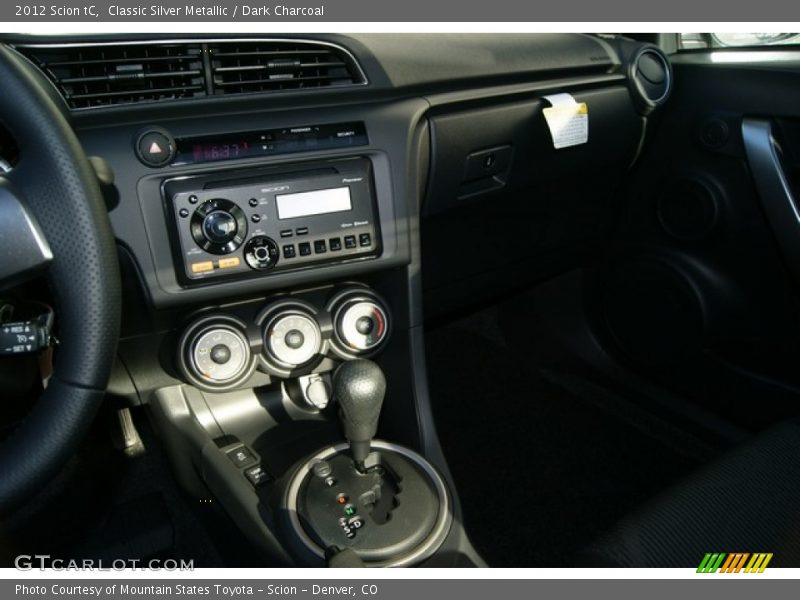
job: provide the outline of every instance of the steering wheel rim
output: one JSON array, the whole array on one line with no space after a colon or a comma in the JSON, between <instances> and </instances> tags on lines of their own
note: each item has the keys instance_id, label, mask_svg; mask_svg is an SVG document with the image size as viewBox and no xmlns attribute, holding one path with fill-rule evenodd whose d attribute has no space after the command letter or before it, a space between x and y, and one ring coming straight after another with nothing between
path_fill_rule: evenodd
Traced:
<instances>
[{"instance_id":1,"label":"steering wheel rim","mask_svg":"<svg viewBox=\"0 0 800 600\"><path fill-rule=\"evenodd\" d=\"M88 429L105 394L118 343L121 307L121 289L116 246L101 192L96 177L60 104L46 87L47 83L12 49L0 43L0 78L5 88L0 97L0 118L16 140L19 148L19 162L6 177L37 221L54 255L46 276L54 297L59 339L52 376L45 391L23 421L0 446L0 516L8 515L45 485L67 461Z\"/></svg>"}]
</instances>

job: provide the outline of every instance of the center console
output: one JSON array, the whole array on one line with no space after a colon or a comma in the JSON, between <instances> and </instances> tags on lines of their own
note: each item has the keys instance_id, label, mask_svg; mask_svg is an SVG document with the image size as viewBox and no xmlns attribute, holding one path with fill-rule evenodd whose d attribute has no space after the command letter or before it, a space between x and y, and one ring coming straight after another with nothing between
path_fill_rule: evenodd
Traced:
<instances>
[{"instance_id":1,"label":"center console","mask_svg":"<svg viewBox=\"0 0 800 600\"><path fill-rule=\"evenodd\" d=\"M220 508L268 565L310 566L482 565L463 531L458 500L433 427L425 386L418 280L418 182L424 180L427 140L420 101L403 101L359 110L319 109L320 126L302 127L290 114L272 113L262 126L234 116L214 134L204 125L182 126L179 120L138 129L129 138L142 172L118 172L118 188L132 178L148 243L144 256L139 237L127 234L137 216L125 202L111 213L118 236L125 242L122 266L139 277L149 297L126 307L126 323L157 323L154 332L124 331L119 354L127 372L149 374L136 382L181 486L193 496ZM148 156L155 143L167 156Z\"/></svg>"}]
</instances>

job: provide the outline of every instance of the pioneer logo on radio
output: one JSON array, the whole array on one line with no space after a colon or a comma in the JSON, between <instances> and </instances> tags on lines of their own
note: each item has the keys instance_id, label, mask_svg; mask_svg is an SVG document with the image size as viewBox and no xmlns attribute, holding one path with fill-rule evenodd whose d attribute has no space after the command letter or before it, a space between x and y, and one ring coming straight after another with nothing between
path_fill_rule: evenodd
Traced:
<instances>
[{"instance_id":1,"label":"pioneer logo on radio","mask_svg":"<svg viewBox=\"0 0 800 600\"><path fill-rule=\"evenodd\" d=\"M342 183L355 183L360 182L364 179L360 177L358 178L344 178L342 179Z\"/></svg>"},{"instance_id":2,"label":"pioneer logo on radio","mask_svg":"<svg viewBox=\"0 0 800 600\"><path fill-rule=\"evenodd\" d=\"M263 193L270 193L277 192L286 191L290 190L290 186L286 185L281 185L283 186L278 186L266 188L262 188L261 191Z\"/></svg>"}]
</instances>

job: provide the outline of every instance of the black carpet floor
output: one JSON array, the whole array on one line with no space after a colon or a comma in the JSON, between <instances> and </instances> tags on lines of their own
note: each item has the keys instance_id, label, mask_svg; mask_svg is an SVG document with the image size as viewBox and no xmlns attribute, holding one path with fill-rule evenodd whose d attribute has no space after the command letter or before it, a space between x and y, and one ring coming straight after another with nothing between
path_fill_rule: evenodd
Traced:
<instances>
[{"instance_id":1,"label":"black carpet floor","mask_svg":"<svg viewBox=\"0 0 800 600\"><path fill-rule=\"evenodd\" d=\"M258 562L255 554L233 523L213 504L202 504L182 492L155 435L143 414L134 414L146 451L131 459L112 446L104 416L100 417L79 450L49 486L0 527L0 566L11 566L14 556L21 554L49 554L52 558L71 559L96 558L109 564L116 559L173 559L194 562L194 567L256 566Z\"/></svg>"},{"instance_id":2,"label":"black carpet floor","mask_svg":"<svg viewBox=\"0 0 800 600\"><path fill-rule=\"evenodd\" d=\"M641 409L641 403L567 374L549 372L528 353L508 347L498 323L494 307L427 332L427 356L434 413L441 442L459 492L466 528L475 546L492 567L571 566L575 553L636 506L700 464L713 450Z\"/></svg>"}]
</instances>

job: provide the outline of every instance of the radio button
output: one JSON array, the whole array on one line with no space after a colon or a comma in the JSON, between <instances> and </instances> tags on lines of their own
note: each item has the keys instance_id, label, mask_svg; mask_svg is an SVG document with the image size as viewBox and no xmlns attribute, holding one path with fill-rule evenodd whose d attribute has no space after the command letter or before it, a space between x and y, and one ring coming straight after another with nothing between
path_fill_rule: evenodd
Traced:
<instances>
[{"instance_id":1,"label":"radio button","mask_svg":"<svg viewBox=\"0 0 800 600\"><path fill-rule=\"evenodd\" d=\"M361 247L367 247L371 245L371 235L368 233L363 233L359 235L359 243Z\"/></svg>"},{"instance_id":2,"label":"radio button","mask_svg":"<svg viewBox=\"0 0 800 600\"><path fill-rule=\"evenodd\" d=\"M192 263L191 267L192 273L199 273L213 271L214 265L212 261L204 261Z\"/></svg>"},{"instance_id":3,"label":"radio button","mask_svg":"<svg viewBox=\"0 0 800 600\"><path fill-rule=\"evenodd\" d=\"M352 249L357 247L355 236L349 235L350 236L345 236L344 240L345 242L345 248L348 249Z\"/></svg>"},{"instance_id":4,"label":"radio button","mask_svg":"<svg viewBox=\"0 0 800 600\"><path fill-rule=\"evenodd\" d=\"M311 250L310 243L306 242L305 242L298 244L299 250L300 257L301 256L307 256L311 255Z\"/></svg>"},{"instance_id":5,"label":"radio button","mask_svg":"<svg viewBox=\"0 0 800 600\"><path fill-rule=\"evenodd\" d=\"M261 216L257 214L253 214L252 216L251 214L251 221L254 223L259 223L261 220Z\"/></svg>"},{"instance_id":6,"label":"radio button","mask_svg":"<svg viewBox=\"0 0 800 600\"><path fill-rule=\"evenodd\" d=\"M193 205L198 203L199 200L197 196L193 194L191 195L190 195L188 199L189 203Z\"/></svg>"},{"instance_id":7,"label":"radio button","mask_svg":"<svg viewBox=\"0 0 800 600\"><path fill-rule=\"evenodd\" d=\"M292 237L294 232L290 229L286 230L281 230L280 232L280 236L281 238L285 238Z\"/></svg>"},{"instance_id":8,"label":"radio button","mask_svg":"<svg viewBox=\"0 0 800 600\"><path fill-rule=\"evenodd\" d=\"M295 248L293 244L288 244L290 245L284 245L283 248L283 256L288 259L293 258L297 255L296 254Z\"/></svg>"},{"instance_id":9,"label":"radio button","mask_svg":"<svg viewBox=\"0 0 800 600\"><path fill-rule=\"evenodd\" d=\"M315 241L314 242L314 252L317 254L321 254L326 252L327 251L326 244L325 240L317 240Z\"/></svg>"},{"instance_id":10,"label":"radio button","mask_svg":"<svg viewBox=\"0 0 800 600\"><path fill-rule=\"evenodd\" d=\"M188 209L184 208L181 208L179 212L180 217L185 218L187 218L189 215L190 214Z\"/></svg>"},{"instance_id":11,"label":"radio button","mask_svg":"<svg viewBox=\"0 0 800 600\"><path fill-rule=\"evenodd\" d=\"M258 200L255 198L250 198L248 202L251 207L256 207L258 204Z\"/></svg>"},{"instance_id":12,"label":"radio button","mask_svg":"<svg viewBox=\"0 0 800 600\"><path fill-rule=\"evenodd\" d=\"M296 234L299 235L307 235L309 231L307 227L296 228Z\"/></svg>"},{"instance_id":13,"label":"radio button","mask_svg":"<svg viewBox=\"0 0 800 600\"><path fill-rule=\"evenodd\" d=\"M240 258L238 257L228 257L219 259L218 264L219 268L221 269L238 267L241 263Z\"/></svg>"},{"instance_id":14,"label":"radio button","mask_svg":"<svg viewBox=\"0 0 800 600\"><path fill-rule=\"evenodd\" d=\"M329 247L331 251L338 251L342 249L342 243L340 238L333 238L329 239Z\"/></svg>"}]
</instances>

